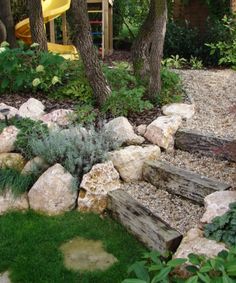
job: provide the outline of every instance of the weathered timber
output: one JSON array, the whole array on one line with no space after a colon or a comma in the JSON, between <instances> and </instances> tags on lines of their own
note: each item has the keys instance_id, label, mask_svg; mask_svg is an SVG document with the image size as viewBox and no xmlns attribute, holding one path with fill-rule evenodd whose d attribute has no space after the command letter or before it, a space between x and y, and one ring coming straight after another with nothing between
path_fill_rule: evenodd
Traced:
<instances>
[{"instance_id":1,"label":"weathered timber","mask_svg":"<svg viewBox=\"0 0 236 283\"><path fill-rule=\"evenodd\" d=\"M196 173L185 170L172 165L168 162L156 161L145 162L143 169L143 175L144 179L160 189L168 191L168 192L191 200L198 203L203 204L205 197L213 192L226 190L230 188L230 185L216 181L200 175Z\"/></svg>"},{"instance_id":2,"label":"weathered timber","mask_svg":"<svg viewBox=\"0 0 236 283\"><path fill-rule=\"evenodd\" d=\"M108 207L113 217L117 219L134 235L142 242L151 249L157 250L162 252L163 251L169 250L174 252L179 245L182 238L182 235L177 231L172 228L165 222L161 219L155 215L147 208L142 205L134 199L125 191L119 189L108 193Z\"/></svg>"},{"instance_id":3,"label":"weathered timber","mask_svg":"<svg viewBox=\"0 0 236 283\"><path fill-rule=\"evenodd\" d=\"M175 147L182 150L187 151L191 153L200 153L207 156L212 156L216 158L236 162L236 140L232 140L220 138L210 135L201 134L200 132L191 130L180 130L176 133L175 140Z\"/></svg>"}]
</instances>

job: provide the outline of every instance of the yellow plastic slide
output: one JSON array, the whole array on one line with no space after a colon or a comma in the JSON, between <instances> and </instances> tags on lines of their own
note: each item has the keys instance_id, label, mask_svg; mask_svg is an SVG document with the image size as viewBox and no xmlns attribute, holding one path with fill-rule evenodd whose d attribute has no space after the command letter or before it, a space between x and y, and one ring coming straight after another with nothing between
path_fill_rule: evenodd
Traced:
<instances>
[{"instance_id":1,"label":"yellow plastic slide","mask_svg":"<svg viewBox=\"0 0 236 283\"><path fill-rule=\"evenodd\" d=\"M70 8L70 4L71 0L42 0L42 7L44 20L44 24L58 17ZM48 47L49 51L56 53L62 54L63 57L72 59L77 56L77 51L74 45L62 45L54 43L48 42ZM29 18L27 18L18 23L15 27L15 29L16 37L22 40L27 44L31 44L32 42L30 29Z\"/></svg>"}]
</instances>

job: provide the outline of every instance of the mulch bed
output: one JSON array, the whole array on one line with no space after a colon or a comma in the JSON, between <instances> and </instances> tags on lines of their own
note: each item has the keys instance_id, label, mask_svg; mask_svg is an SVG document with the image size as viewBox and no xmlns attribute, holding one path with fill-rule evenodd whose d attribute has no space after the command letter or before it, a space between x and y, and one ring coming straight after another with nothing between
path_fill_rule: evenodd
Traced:
<instances>
[{"instance_id":1,"label":"mulch bed","mask_svg":"<svg viewBox=\"0 0 236 283\"><path fill-rule=\"evenodd\" d=\"M76 105L76 101L68 99L61 100L49 98L44 94L40 93L36 93L30 94L5 94L0 96L1 100L0 99L0 103L4 103L8 105L19 109L20 106L24 103L30 98L32 97L37 99L41 101L45 106L46 107L45 112L50 112L57 109L74 109ZM135 114L137 113L130 113L128 116L129 121L134 125L137 126L141 124L149 124L155 119L159 116L161 115L161 111L159 107L155 107L154 109L148 110L141 113ZM111 120L113 117L109 115L108 116L104 118L107 120Z\"/></svg>"}]
</instances>

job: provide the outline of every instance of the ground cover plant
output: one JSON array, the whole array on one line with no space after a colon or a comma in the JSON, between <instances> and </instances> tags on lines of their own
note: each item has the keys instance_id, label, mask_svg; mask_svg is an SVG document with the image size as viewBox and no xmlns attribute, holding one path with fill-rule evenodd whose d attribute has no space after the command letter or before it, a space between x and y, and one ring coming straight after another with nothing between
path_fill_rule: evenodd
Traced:
<instances>
[{"instance_id":1,"label":"ground cover plant","mask_svg":"<svg viewBox=\"0 0 236 283\"><path fill-rule=\"evenodd\" d=\"M82 214L75 211L67 213L61 216L49 217L37 214L31 211L24 213L9 213L0 217L0 273L10 269L11 275L11 279L13 283L19 282L24 283L59 283L72 282L91 283L119 283L125 278L127 267L141 255L146 249L136 240L120 225L107 217L103 219L97 215L89 214ZM83 237L87 239L100 240L103 242L106 251L112 254L119 260L105 272L89 272L85 273L75 272L66 269L63 265L63 257L59 249L62 244L77 236Z\"/></svg>"},{"instance_id":2,"label":"ground cover plant","mask_svg":"<svg viewBox=\"0 0 236 283\"><path fill-rule=\"evenodd\" d=\"M7 125L6 124L4 120L0 120L0 134L6 126L14 126L18 129L20 130L17 136L17 139L15 143L15 150L20 153L26 158L30 159L30 158L34 157L33 153L29 145L31 138L38 138L42 136L43 134L48 133L48 129L46 125L39 121L34 121L28 118L25 118L16 117L9 119Z\"/></svg>"},{"instance_id":3,"label":"ground cover plant","mask_svg":"<svg viewBox=\"0 0 236 283\"><path fill-rule=\"evenodd\" d=\"M209 224L205 225L204 232L204 233L206 237L217 241L218 242L223 242L230 246L235 246L236 244L236 203L233 203L229 205L230 210L223 215L221 216L215 217Z\"/></svg>"},{"instance_id":4,"label":"ground cover plant","mask_svg":"<svg viewBox=\"0 0 236 283\"><path fill-rule=\"evenodd\" d=\"M228 251L221 251L215 258L206 258L205 256L192 254L188 255L188 259L173 259L168 255L162 255L158 252L153 251L153 252L145 254L142 261L138 261L131 266L128 271L133 277L130 276L130 279L126 279L121 283L155 283L159 282L184 283L232 283L236 281L236 246ZM188 273L186 273L184 278L175 272L179 269L184 268L183 265L187 263L186 269Z\"/></svg>"}]
</instances>

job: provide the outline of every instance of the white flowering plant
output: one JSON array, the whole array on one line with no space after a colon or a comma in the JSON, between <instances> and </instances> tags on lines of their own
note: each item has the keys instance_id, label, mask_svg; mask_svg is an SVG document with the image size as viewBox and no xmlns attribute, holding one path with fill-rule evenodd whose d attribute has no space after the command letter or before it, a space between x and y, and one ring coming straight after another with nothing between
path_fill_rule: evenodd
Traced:
<instances>
[{"instance_id":1,"label":"white flowering plant","mask_svg":"<svg viewBox=\"0 0 236 283\"><path fill-rule=\"evenodd\" d=\"M67 81L67 75L70 62L59 55L47 52L42 52L37 49L37 44L32 44L29 49L24 46L14 49L10 49L8 42L3 42L0 47L0 93L29 92L39 91L47 93L55 91L59 86Z\"/></svg>"}]
</instances>

